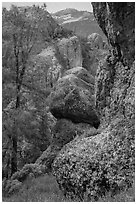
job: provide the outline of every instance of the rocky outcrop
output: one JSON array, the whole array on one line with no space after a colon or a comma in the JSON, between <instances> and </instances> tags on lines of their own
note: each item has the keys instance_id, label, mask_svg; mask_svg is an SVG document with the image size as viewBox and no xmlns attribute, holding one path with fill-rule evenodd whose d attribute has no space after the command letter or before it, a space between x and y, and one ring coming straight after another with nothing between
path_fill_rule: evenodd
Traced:
<instances>
[{"instance_id":1,"label":"rocky outcrop","mask_svg":"<svg viewBox=\"0 0 137 204\"><path fill-rule=\"evenodd\" d=\"M96 94L96 107L99 111L100 114L103 121L105 120L106 123L110 123L111 120L118 115L123 115L128 119L134 119L135 117L135 109L134 111L135 105L135 101L134 97L135 91L135 84L134 77L135 71L134 62L131 67L125 66L120 62L118 62L114 65L112 61L107 62L106 60L107 59L103 60L99 67L97 71L95 90Z\"/></svg>"},{"instance_id":2,"label":"rocky outcrop","mask_svg":"<svg viewBox=\"0 0 137 204\"><path fill-rule=\"evenodd\" d=\"M100 123L97 113L95 109L94 85L94 79L92 75L90 75L88 71L82 67L75 67L64 72L63 77L57 81L56 85L51 93L49 97L49 110L57 120L57 121L53 128L52 134L52 138L50 142L50 146L43 153L40 158L37 159L36 163L41 165L41 164L46 166L47 171L51 171L51 166L55 158L58 154L64 145L65 145L71 141L76 137L85 136L84 132L88 130L94 132L94 134L97 134L96 131Z\"/></svg>"},{"instance_id":3,"label":"rocky outcrop","mask_svg":"<svg viewBox=\"0 0 137 204\"><path fill-rule=\"evenodd\" d=\"M98 128L99 124L100 124L99 119L96 112L94 104L95 104L94 97L94 87L91 83L87 83L92 79L87 71L83 68L79 67L80 68L75 68L69 71L70 74L63 77L59 80L58 81L54 90L50 95L51 100L50 103L50 110L54 117L59 118L57 119L64 118L68 119L76 123L88 123L97 128ZM77 76L73 74L71 73L75 73ZM86 74L88 77L85 78ZM79 76L81 77L76 77Z\"/></svg>"},{"instance_id":4,"label":"rocky outcrop","mask_svg":"<svg viewBox=\"0 0 137 204\"><path fill-rule=\"evenodd\" d=\"M134 22L135 18L135 4L130 2L113 3L95 2L93 6L94 13L100 26L108 38L108 40L112 47L111 51L107 57L103 59L99 66L97 71L95 91L96 101L96 107L100 113L101 121L101 128L99 129L100 133L95 135L88 133L89 137L85 138L81 137L76 139L64 146L62 150L55 160L53 166L53 172L56 177L60 187L66 196L74 197L82 201L86 198L86 201L96 201L100 196L104 196L108 191L112 196L115 194L124 189L128 189L134 183L135 169L135 144L134 140L135 134L134 89L134 74L135 70L134 65L135 55L134 44L135 38L134 34L135 28Z\"/></svg>"},{"instance_id":5,"label":"rocky outcrop","mask_svg":"<svg viewBox=\"0 0 137 204\"><path fill-rule=\"evenodd\" d=\"M88 36L88 40L91 44L91 47L94 48L103 49L103 40L101 36L100 35L96 33L92 33L92 34Z\"/></svg>"},{"instance_id":6,"label":"rocky outcrop","mask_svg":"<svg viewBox=\"0 0 137 204\"><path fill-rule=\"evenodd\" d=\"M96 18L98 23L107 37L109 42L113 47L119 58L123 58L124 63L128 64L132 64L134 60L135 56L135 48L134 50L135 42L135 3L133 2L122 2L118 3L112 2L114 3L108 2L95 3L97 2L93 3L92 2L94 14Z\"/></svg>"},{"instance_id":7,"label":"rocky outcrop","mask_svg":"<svg viewBox=\"0 0 137 204\"><path fill-rule=\"evenodd\" d=\"M134 3L93 3L93 8L98 22L104 32L107 36L110 43L113 48L109 56L108 56L103 60L98 69L96 79L96 107L100 110L100 114L104 116L108 121L118 114L126 115L127 110L126 103L130 101L131 111L130 115L133 114L134 116L134 86L135 88L134 81L134 65L133 63L135 59L135 47L134 49L135 38L134 34L135 30L135 12ZM132 93L129 97L129 91L131 94L132 89Z\"/></svg>"},{"instance_id":8,"label":"rocky outcrop","mask_svg":"<svg viewBox=\"0 0 137 204\"><path fill-rule=\"evenodd\" d=\"M49 46L45 49L44 49L36 56L31 61L30 67L29 68L26 72L26 81L30 81L31 79L31 84L36 87L40 89L42 91L44 91L53 87L56 83L62 76L63 73L67 70L77 66L82 66L82 59L80 42L76 36L72 36L74 37L67 38L63 38L62 40L58 39L58 42L51 46Z\"/></svg>"},{"instance_id":9,"label":"rocky outcrop","mask_svg":"<svg viewBox=\"0 0 137 204\"><path fill-rule=\"evenodd\" d=\"M100 61L100 60L104 59L107 54L109 49L104 45L108 43L107 42L103 42L101 36L96 33L93 33L94 35L91 34L87 39L81 39L82 59L83 57L82 66L85 68L95 77L98 65ZM93 38L93 37L98 37L94 39ZM91 40L90 38L91 35Z\"/></svg>"},{"instance_id":10,"label":"rocky outcrop","mask_svg":"<svg viewBox=\"0 0 137 204\"><path fill-rule=\"evenodd\" d=\"M62 72L63 68L62 66L56 57L55 54L56 51L54 46L49 46L45 49L44 49L37 55L31 60L30 67L27 69L26 74L26 81L31 81L31 85L35 87L41 91L45 92L48 89L52 88L55 84L58 79L62 76Z\"/></svg>"},{"instance_id":11,"label":"rocky outcrop","mask_svg":"<svg viewBox=\"0 0 137 204\"><path fill-rule=\"evenodd\" d=\"M59 52L61 57L62 56L66 61L67 70L68 69L70 69L78 66L82 66L82 60L81 49L80 42L78 38L79 37L74 36L70 38L64 38L60 41L59 41L57 46L58 48L58 54Z\"/></svg>"}]
</instances>

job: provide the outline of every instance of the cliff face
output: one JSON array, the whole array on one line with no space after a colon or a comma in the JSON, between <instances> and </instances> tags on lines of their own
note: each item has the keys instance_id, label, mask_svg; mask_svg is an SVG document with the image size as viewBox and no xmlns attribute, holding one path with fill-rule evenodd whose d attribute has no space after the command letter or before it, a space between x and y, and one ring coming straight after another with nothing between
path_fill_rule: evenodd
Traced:
<instances>
[{"instance_id":1,"label":"cliff face","mask_svg":"<svg viewBox=\"0 0 137 204\"><path fill-rule=\"evenodd\" d=\"M96 107L100 115L101 121L101 125L98 131L94 135L92 131L87 132L81 137L75 139L63 147L60 153L56 158L53 165L53 171L61 188L65 195L76 198L82 201L86 199L85 201L97 200L100 196L104 196L109 191L112 196L122 190L128 189L134 183L135 159L135 148L134 141L135 129L134 92L134 69L135 51L134 47L135 37L134 35L135 27L134 23L135 19L135 3L111 3L99 2L97 3L92 3L93 5L94 14L100 26L107 37L112 48L109 54L101 62L97 70L95 91L96 103Z\"/></svg>"},{"instance_id":2,"label":"cliff face","mask_svg":"<svg viewBox=\"0 0 137 204\"><path fill-rule=\"evenodd\" d=\"M135 35L135 10L134 3L93 3L93 9L97 20L100 26L108 38L108 40L112 46L111 54L105 58L100 64L97 71L96 82L96 106L99 110L101 115L105 117L108 121L118 114L122 114L129 119L134 117L134 74L135 70L134 69L135 51L134 47L135 41L134 33Z\"/></svg>"},{"instance_id":3,"label":"cliff face","mask_svg":"<svg viewBox=\"0 0 137 204\"><path fill-rule=\"evenodd\" d=\"M130 64L134 61L135 53L135 48L134 50L135 42L135 3L133 2L129 3L129 2L114 3L108 2L102 2L98 3L92 3L95 17L96 18L99 25L100 26L107 37L115 52L118 56L120 60L123 60L124 64Z\"/></svg>"}]
</instances>

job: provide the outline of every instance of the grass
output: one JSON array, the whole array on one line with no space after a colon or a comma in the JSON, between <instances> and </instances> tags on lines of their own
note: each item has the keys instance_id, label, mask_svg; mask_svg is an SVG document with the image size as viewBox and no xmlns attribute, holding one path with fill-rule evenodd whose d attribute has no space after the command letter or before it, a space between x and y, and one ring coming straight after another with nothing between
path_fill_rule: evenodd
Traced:
<instances>
[{"instance_id":1,"label":"grass","mask_svg":"<svg viewBox=\"0 0 137 204\"><path fill-rule=\"evenodd\" d=\"M58 185L55 178L51 175L46 175L33 179L29 179L25 181L22 187L19 191L20 192L15 192L15 193L7 197L3 196L3 202L75 202L73 199L73 201L66 199L62 193L59 189ZM135 186L134 186L125 192L121 192L121 193L116 195L113 197L112 197L108 194L106 197L102 198L99 199L98 202L135 202Z\"/></svg>"},{"instance_id":2,"label":"grass","mask_svg":"<svg viewBox=\"0 0 137 204\"><path fill-rule=\"evenodd\" d=\"M58 187L58 185L54 177L49 175L44 175L46 176L42 176L35 179L29 180L29 179L25 181L22 187L19 191L20 192L16 192L10 196L6 197L3 196L3 202L60 202L58 201L64 202L66 201L65 198L61 192Z\"/></svg>"}]
</instances>

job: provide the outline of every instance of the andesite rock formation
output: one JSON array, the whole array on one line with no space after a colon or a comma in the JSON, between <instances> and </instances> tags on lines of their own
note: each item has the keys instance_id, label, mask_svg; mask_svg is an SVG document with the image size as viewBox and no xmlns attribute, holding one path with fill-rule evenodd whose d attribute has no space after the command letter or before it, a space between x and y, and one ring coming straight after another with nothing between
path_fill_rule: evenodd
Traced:
<instances>
[{"instance_id":1,"label":"andesite rock formation","mask_svg":"<svg viewBox=\"0 0 137 204\"><path fill-rule=\"evenodd\" d=\"M35 162L38 164L46 164L47 169L51 170L51 165L53 161L63 146L68 143L72 140L77 136L79 137L84 134L84 130L88 130L90 129L95 133L100 124L100 121L95 107L94 84L94 79L92 75L88 71L82 67L75 67L64 72L63 77L58 80L49 97L49 110L57 120L56 124L53 129L53 135L52 139L51 144L47 150L45 150L41 157Z\"/></svg>"},{"instance_id":2,"label":"andesite rock formation","mask_svg":"<svg viewBox=\"0 0 137 204\"><path fill-rule=\"evenodd\" d=\"M88 137L77 137L69 143L64 146L54 161L53 168L53 172L58 182L61 189L66 196L79 199L81 202L84 198L88 201L95 200L109 192L112 196L121 190L128 189L134 183L135 161L135 147L134 143L135 130L134 91L135 87L134 80L134 71L135 50L134 46L135 38L134 34L135 32L135 3L127 2L115 3L98 2L92 3L94 14L100 26L107 37L112 48L109 54L103 59L98 68L95 83L95 93L96 107L99 112L101 120L101 124L97 133L93 135L93 132L88 133Z\"/></svg>"},{"instance_id":3,"label":"andesite rock formation","mask_svg":"<svg viewBox=\"0 0 137 204\"><path fill-rule=\"evenodd\" d=\"M21 143L22 153L26 155L24 162L28 163L35 162L35 164L27 164L13 175L13 177L8 180L9 184L9 192L11 187L12 191L20 186L26 178L35 172L35 170L39 172L38 175L51 171L53 161L63 147L71 141L81 138L89 137L92 131L92 135L97 135L100 122L99 115L95 106L95 75L99 59L95 58L96 62L94 67L94 59L97 54L99 58L106 54L106 49L102 55L103 50L99 49L100 47L94 49L91 43L85 38L82 46L82 38L75 36L72 32L64 31L53 20L53 26L51 17L46 10L45 19L47 19L47 23L42 27L43 21L41 24L41 29L43 29L51 34L45 43L45 37L39 32L38 39L41 43L37 43L35 51L29 60L22 86L22 93L21 102L24 108L22 114L24 118L23 119L30 128L28 121L35 111L35 118L38 123L31 121L35 128L30 127L34 130L35 139L35 146L31 145L32 137L30 136L30 141L23 140ZM15 108L15 101L12 100L5 110L8 114L12 108ZM39 133L42 139L38 145L37 143L37 138L39 141ZM5 180L4 185L8 185L7 180ZM6 165L3 172L8 169ZM33 131L30 130L31 134L30 135L33 135ZM89 63L87 63L87 59L89 59ZM45 125L45 129L41 128ZM30 13L32 12L30 8ZM41 152L43 152L40 157Z\"/></svg>"}]
</instances>

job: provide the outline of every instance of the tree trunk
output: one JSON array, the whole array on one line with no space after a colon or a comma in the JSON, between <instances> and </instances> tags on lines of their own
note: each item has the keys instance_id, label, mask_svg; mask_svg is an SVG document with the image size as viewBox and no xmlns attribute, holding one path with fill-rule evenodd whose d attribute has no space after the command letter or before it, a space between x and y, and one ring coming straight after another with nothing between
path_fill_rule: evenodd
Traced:
<instances>
[{"instance_id":1,"label":"tree trunk","mask_svg":"<svg viewBox=\"0 0 137 204\"><path fill-rule=\"evenodd\" d=\"M16 102L16 108L17 110L20 106L20 97L19 93L17 93Z\"/></svg>"},{"instance_id":2,"label":"tree trunk","mask_svg":"<svg viewBox=\"0 0 137 204\"><path fill-rule=\"evenodd\" d=\"M12 140L13 149L12 149L11 164L11 175L13 175L17 170L17 135L15 135L17 134L13 135Z\"/></svg>"},{"instance_id":3,"label":"tree trunk","mask_svg":"<svg viewBox=\"0 0 137 204\"><path fill-rule=\"evenodd\" d=\"M12 138L12 148L11 163L11 177L17 170L17 144L18 140L17 125L16 114L14 120L14 124L13 129L14 127ZM19 82L19 69L18 54L16 57L16 105L15 103L16 111L20 106L20 90L21 86Z\"/></svg>"}]
</instances>

